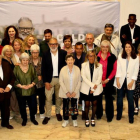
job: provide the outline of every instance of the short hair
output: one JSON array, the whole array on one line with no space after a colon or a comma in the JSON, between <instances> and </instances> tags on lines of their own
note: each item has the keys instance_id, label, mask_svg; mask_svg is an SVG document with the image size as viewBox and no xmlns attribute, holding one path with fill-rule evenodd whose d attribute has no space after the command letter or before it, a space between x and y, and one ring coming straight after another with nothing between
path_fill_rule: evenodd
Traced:
<instances>
[{"instance_id":1,"label":"short hair","mask_svg":"<svg viewBox=\"0 0 140 140\"><path fill-rule=\"evenodd\" d=\"M22 59L28 59L29 61L29 54L25 52L21 54L19 58L20 62Z\"/></svg>"},{"instance_id":2,"label":"short hair","mask_svg":"<svg viewBox=\"0 0 140 140\"><path fill-rule=\"evenodd\" d=\"M129 14L128 18L130 18L130 16L134 16L136 20L136 14Z\"/></svg>"},{"instance_id":3,"label":"short hair","mask_svg":"<svg viewBox=\"0 0 140 140\"><path fill-rule=\"evenodd\" d=\"M22 21L27 21L31 22L31 23L33 27L32 20L30 18L26 17L21 17L18 21L18 26L19 28L19 23Z\"/></svg>"},{"instance_id":4,"label":"short hair","mask_svg":"<svg viewBox=\"0 0 140 140\"><path fill-rule=\"evenodd\" d=\"M56 40L56 41L58 40L54 37L53 37L49 40L49 44L51 40Z\"/></svg>"},{"instance_id":5,"label":"short hair","mask_svg":"<svg viewBox=\"0 0 140 140\"><path fill-rule=\"evenodd\" d=\"M73 54L67 54L65 58L66 61L67 59L73 57L71 58L75 59Z\"/></svg>"},{"instance_id":6,"label":"short hair","mask_svg":"<svg viewBox=\"0 0 140 140\"><path fill-rule=\"evenodd\" d=\"M65 40L70 39L71 43L73 42L72 36L70 35L64 35L63 40L63 44Z\"/></svg>"},{"instance_id":7,"label":"short hair","mask_svg":"<svg viewBox=\"0 0 140 140\"><path fill-rule=\"evenodd\" d=\"M19 38L19 34L17 28L15 26L11 25L9 26L5 29L4 36L4 40L5 38L8 42L9 41L10 44L10 38L8 32L10 28L13 28L15 31L15 38Z\"/></svg>"},{"instance_id":8,"label":"short hair","mask_svg":"<svg viewBox=\"0 0 140 140\"><path fill-rule=\"evenodd\" d=\"M23 45L25 50L26 45L27 47L27 42L30 37L33 37L35 41L34 45L35 44L38 44L38 40L37 39L34 35L30 34L24 39Z\"/></svg>"},{"instance_id":9,"label":"short hair","mask_svg":"<svg viewBox=\"0 0 140 140\"><path fill-rule=\"evenodd\" d=\"M95 58L94 62L96 69L99 65L99 64L97 60L96 51L95 50L91 50L87 52L86 58L85 62L86 61L88 60L88 56L92 53L94 54Z\"/></svg>"},{"instance_id":10,"label":"short hair","mask_svg":"<svg viewBox=\"0 0 140 140\"><path fill-rule=\"evenodd\" d=\"M94 34L92 33L87 33L86 36L87 38L87 35L92 35L94 39Z\"/></svg>"},{"instance_id":11,"label":"short hair","mask_svg":"<svg viewBox=\"0 0 140 140\"><path fill-rule=\"evenodd\" d=\"M10 45L5 45L3 48L1 53L2 57L5 57L5 53L9 48L12 52L12 54L11 58L12 58L14 54L14 50L12 46Z\"/></svg>"},{"instance_id":12,"label":"short hair","mask_svg":"<svg viewBox=\"0 0 140 140\"><path fill-rule=\"evenodd\" d=\"M109 23L107 23L104 28L108 28L108 27L112 28L113 31L114 29L114 25Z\"/></svg>"},{"instance_id":13,"label":"short hair","mask_svg":"<svg viewBox=\"0 0 140 140\"><path fill-rule=\"evenodd\" d=\"M48 29L44 30L44 35L48 33L50 33L52 36L52 30Z\"/></svg>"},{"instance_id":14,"label":"short hair","mask_svg":"<svg viewBox=\"0 0 140 140\"><path fill-rule=\"evenodd\" d=\"M131 42L132 41L126 41L125 43L124 47L125 46L128 44L130 45L132 49L131 53L131 57L134 59L136 59L137 55L136 57L135 49ZM127 57L127 54L125 50L125 47L123 48L122 57L124 59L128 58Z\"/></svg>"},{"instance_id":15,"label":"short hair","mask_svg":"<svg viewBox=\"0 0 140 140\"><path fill-rule=\"evenodd\" d=\"M40 48L37 44L33 44L30 49L31 52L35 50L39 52L40 52Z\"/></svg>"},{"instance_id":16,"label":"short hair","mask_svg":"<svg viewBox=\"0 0 140 140\"><path fill-rule=\"evenodd\" d=\"M110 44L108 40L103 40L100 45L101 46L109 46L110 48Z\"/></svg>"},{"instance_id":17,"label":"short hair","mask_svg":"<svg viewBox=\"0 0 140 140\"><path fill-rule=\"evenodd\" d=\"M83 48L83 44L81 42L77 42L75 45L75 49L77 45L82 45Z\"/></svg>"},{"instance_id":18,"label":"short hair","mask_svg":"<svg viewBox=\"0 0 140 140\"><path fill-rule=\"evenodd\" d=\"M15 41L12 42L13 50L14 48L14 43L17 42L19 43L21 48L20 51L22 54L24 52L23 43L24 42L20 39L17 38L13 40Z\"/></svg>"}]
</instances>

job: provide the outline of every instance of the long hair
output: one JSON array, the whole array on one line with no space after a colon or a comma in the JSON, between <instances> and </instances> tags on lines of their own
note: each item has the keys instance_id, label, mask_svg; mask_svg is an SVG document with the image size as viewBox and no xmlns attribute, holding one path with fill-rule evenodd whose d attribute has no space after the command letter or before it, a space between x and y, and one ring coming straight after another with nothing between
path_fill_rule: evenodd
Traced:
<instances>
[{"instance_id":1,"label":"long hair","mask_svg":"<svg viewBox=\"0 0 140 140\"><path fill-rule=\"evenodd\" d=\"M38 45L38 41L36 37L34 35L30 34L24 39L23 45L24 51L27 45L27 42L30 37L33 37L35 41L35 42L33 43Z\"/></svg>"},{"instance_id":2,"label":"long hair","mask_svg":"<svg viewBox=\"0 0 140 140\"><path fill-rule=\"evenodd\" d=\"M19 38L19 34L18 31L15 26L11 25L9 26L5 29L4 38L5 39L8 41L10 41L10 38L8 32L10 28L13 28L15 31L15 38Z\"/></svg>"},{"instance_id":3,"label":"long hair","mask_svg":"<svg viewBox=\"0 0 140 140\"><path fill-rule=\"evenodd\" d=\"M125 46L127 45L125 44L129 44L130 45L132 50L131 53L131 57L134 59L136 59L137 55L136 57L135 48L134 47L130 41L126 41L124 46ZM123 48L122 57L124 59L128 58L127 57L127 54L125 50L125 47Z\"/></svg>"},{"instance_id":4,"label":"long hair","mask_svg":"<svg viewBox=\"0 0 140 140\"><path fill-rule=\"evenodd\" d=\"M20 52L23 53L24 51L23 45L23 41L20 39L16 38L16 40L15 38L12 44L14 50L14 43L17 42L20 44Z\"/></svg>"},{"instance_id":5,"label":"long hair","mask_svg":"<svg viewBox=\"0 0 140 140\"><path fill-rule=\"evenodd\" d=\"M89 52L88 50L85 61L88 61L88 56L92 53L93 53L95 58L94 63L94 64L96 68L100 65L99 64L97 60L96 51L94 50L90 50Z\"/></svg>"}]
</instances>

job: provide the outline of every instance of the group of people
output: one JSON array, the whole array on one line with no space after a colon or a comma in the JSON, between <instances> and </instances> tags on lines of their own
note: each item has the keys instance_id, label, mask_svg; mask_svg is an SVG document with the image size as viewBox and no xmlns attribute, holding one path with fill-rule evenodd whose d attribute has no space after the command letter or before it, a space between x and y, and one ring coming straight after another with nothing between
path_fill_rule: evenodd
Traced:
<instances>
[{"instance_id":1,"label":"group of people","mask_svg":"<svg viewBox=\"0 0 140 140\"><path fill-rule=\"evenodd\" d=\"M103 115L103 107L102 102L103 94L105 97L105 110L107 122L111 122L114 116L113 94L117 92L117 114L116 119L121 121L123 109L123 98L126 93L128 104L128 109L129 123L134 123L134 114L138 114L139 109L138 106L138 101L140 93L140 68L139 64L140 60L140 36L140 27L136 25L136 14L130 14L128 18L128 24L122 27L120 33L120 40L117 35L113 34L114 28L113 24L106 24L104 28L104 33L94 39L94 35L91 32L86 34L85 44L78 42L73 46L72 43L72 35L65 35L63 39L64 47L61 48L56 38L52 37L52 32L49 28L44 31L44 37L45 39L38 44L38 39L30 33L24 40L19 36L17 28L13 26L8 26L5 31L4 38L1 44L2 48L0 58L0 98L1 120L1 126L9 129L13 129L13 126L9 124L10 110L14 112L20 112L22 120L22 126L26 126L27 122L27 114L26 107L29 107L31 121L34 125L38 125L36 119L37 109L37 105L39 106L40 119L41 117L43 119L42 124L47 124L51 118L52 100L55 100L55 111L57 120L62 122L61 109L63 103L63 120L62 127L66 127L69 122L69 116L71 116L73 121L73 126L77 128L78 103L82 105L82 118L85 122L85 127L95 126L95 116L99 121ZM89 119L89 112L90 106L92 110L91 119ZM37 104L37 96L39 100L39 104ZM134 100L135 102L135 108L134 105Z\"/></svg>"}]
</instances>

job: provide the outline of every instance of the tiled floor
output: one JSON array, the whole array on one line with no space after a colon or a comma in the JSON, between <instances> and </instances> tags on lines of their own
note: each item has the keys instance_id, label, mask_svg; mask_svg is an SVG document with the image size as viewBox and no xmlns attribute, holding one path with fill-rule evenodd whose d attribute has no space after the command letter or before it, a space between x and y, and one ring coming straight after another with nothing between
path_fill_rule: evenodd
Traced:
<instances>
[{"instance_id":1,"label":"tiled floor","mask_svg":"<svg viewBox=\"0 0 140 140\"><path fill-rule=\"evenodd\" d=\"M116 104L114 101L115 111L115 115L113 121L109 123L106 120L105 114L101 120L96 120L96 126L94 127L85 128L84 121L81 120L81 111L79 116L78 117L78 126L77 128L73 128L71 119L70 118L70 123L66 128L62 128L61 126L62 122L58 122L56 119L54 110L54 106L53 105L52 117L48 124L46 125L42 125L42 121L39 117L39 115L37 115L37 120L40 124L37 126L33 125L29 120L26 127L22 127L21 124L22 119L16 118L10 121L10 123L14 126L14 130L9 130L5 128L0 127L0 140L51 140L140 140L140 119L139 115L135 116L135 120L134 124L129 124L128 120L127 109L127 102L128 101L124 100L124 105L123 118L119 121L116 120Z\"/></svg>"}]
</instances>

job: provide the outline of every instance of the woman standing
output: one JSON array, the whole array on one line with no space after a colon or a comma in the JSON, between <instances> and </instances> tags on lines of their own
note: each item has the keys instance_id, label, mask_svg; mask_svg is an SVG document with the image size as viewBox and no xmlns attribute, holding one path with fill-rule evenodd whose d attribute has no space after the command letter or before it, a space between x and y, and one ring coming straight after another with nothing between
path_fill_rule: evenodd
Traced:
<instances>
[{"instance_id":1,"label":"woman standing","mask_svg":"<svg viewBox=\"0 0 140 140\"><path fill-rule=\"evenodd\" d=\"M38 83L36 85L36 96L40 97L39 98L39 106L40 118L44 118L46 116L44 115L45 111L44 107L45 105L45 97L46 99L45 92L45 87L42 79L41 70L42 59L43 58L39 57L40 47L36 44L35 44L31 46L30 51L31 49L31 54L29 63L35 68L38 78ZM37 110L36 108L36 112L37 114Z\"/></svg>"},{"instance_id":2,"label":"woman standing","mask_svg":"<svg viewBox=\"0 0 140 140\"><path fill-rule=\"evenodd\" d=\"M135 106L134 115L138 115L139 110L138 103L140 95L140 46L139 44L137 51L138 51L139 65L139 70L137 79L136 84L136 86L134 92L134 98Z\"/></svg>"},{"instance_id":3,"label":"woman standing","mask_svg":"<svg viewBox=\"0 0 140 140\"><path fill-rule=\"evenodd\" d=\"M3 39L1 44L4 48L5 45L12 45L13 41L15 38L19 38L19 34L17 28L16 30L15 26L11 25L7 27L4 34L4 39Z\"/></svg>"},{"instance_id":4,"label":"woman standing","mask_svg":"<svg viewBox=\"0 0 140 140\"><path fill-rule=\"evenodd\" d=\"M11 59L14 64L15 65L19 65L20 64L20 60L19 59L20 55L24 52L23 45L23 41L20 39L15 39L12 44L14 51L14 53L12 59Z\"/></svg>"},{"instance_id":5,"label":"woman standing","mask_svg":"<svg viewBox=\"0 0 140 140\"><path fill-rule=\"evenodd\" d=\"M119 55L117 62L117 69L116 78L114 84L114 85L117 89L117 120L120 120L122 116L123 106L123 100L124 88L126 89L127 95L128 105L128 109L129 123L133 123L134 121L134 104L133 97L135 86L135 82L137 79L138 72L139 68L139 58L136 56L134 47L133 46L131 42L126 42L125 44L125 48L123 48L123 50L122 54Z\"/></svg>"},{"instance_id":6,"label":"woman standing","mask_svg":"<svg viewBox=\"0 0 140 140\"><path fill-rule=\"evenodd\" d=\"M79 97L79 93L81 82L80 69L76 66L74 65L74 61L75 61L74 57L72 54L68 54L65 59L67 64L67 66L65 66L61 69L59 79L60 86L59 95L60 98L63 98L63 114L64 122L62 123L62 127L66 127L69 122L68 120L69 118L69 102L71 102L71 106L72 108L77 110L77 100ZM77 114L74 113L72 116L73 124L74 127L76 127L78 126L77 121Z\"/></svg>"},{"instance_id":7,"label":"woman standing","mask_svg":"<svg viewBox=\"0 0 140 140\"><path fill-rule=\"evenodd\" d=\"M74 54L72 53L76 51L75 50L72 45L73 39L72 41L72 36L70 35L65 35L63 39L64 47L62 49L66 51L68 55L69 54Z\"/></svg>"},{"instance_id":8,"label":"woman standing","mask_svg":"<svg viewBox=\"0 0 140 140\"><path fill-rule=\"evenodd\" d=\"M29 53L27 54L31 55L30 49L31 45L35 44L39 45L38 44L37 38L33 35L31 34L27 36L24 40L23 47L26 53Z\"/></svg>"},{"instance_id":9,"label":"woman standing","mask_svg":"<svg viewBox=\"0 0 140 140\"><path fill-rule=\"evenodd\" d=\"M103 89L101 81L102 81L102 65L98 63L96 53L94 50L87 52L87 57L88 61L82 64L82 66L81 75L83 80L82 81L81 88L80 92L84 95L82 95L83 100L85 100L85 113L86 117L85 126L88 127L89 127L90 122L89 121L89 115L90 101L92 104L92 111L91 122L91 126L95 126L95 116L97 104L98 95L101 93L102 93Z\"/></svg>"},{"instance_id":10,"label":"woman standing","mask_svg":"<svg viewBox=\"0 0 140 140\"><path fill-rule=\"evenodd\" d=\"M101 119L101 118L103 114L102 96L104 93L105 97L106 105L105 104L105 109L107 120L107 122L111 122L114 116L114 112L113 99L112 95L114 91L113 82L114 84L114 77L116 73L117 65L117 63L115 55L113 55L113 54L109 52L110 48L110 43L106 40L105 40L101 42L101 51L98 53L97 58L99 63L102 64L103 75L102 76L103 92L99 97L97 103L97 109L96 113L97 119Z\"/></svg>"},{"instance_id":11,"label":"woman standing","mask_svg":"<svg viewBox=\"0 0 140 140\"><path fill-rule=\"evenodd\" d=\"M26 53L22 53L20 57L21 64L16 66L14 69L14 73L16 78L15 84L15 88L17 95L20 111L21 116L23 120L22 125L23 126L25 126L27 122L26 101L27 102L29 107L30 113L30 118L31 122L35 125L38 125L38 123L35 119L35 114L36 106L34 106L34 101L36 100L35 91L35 86L38 81L36 73L33 66L31 65L29 65L29 55Z\"/></svg>"}]
</instances>

